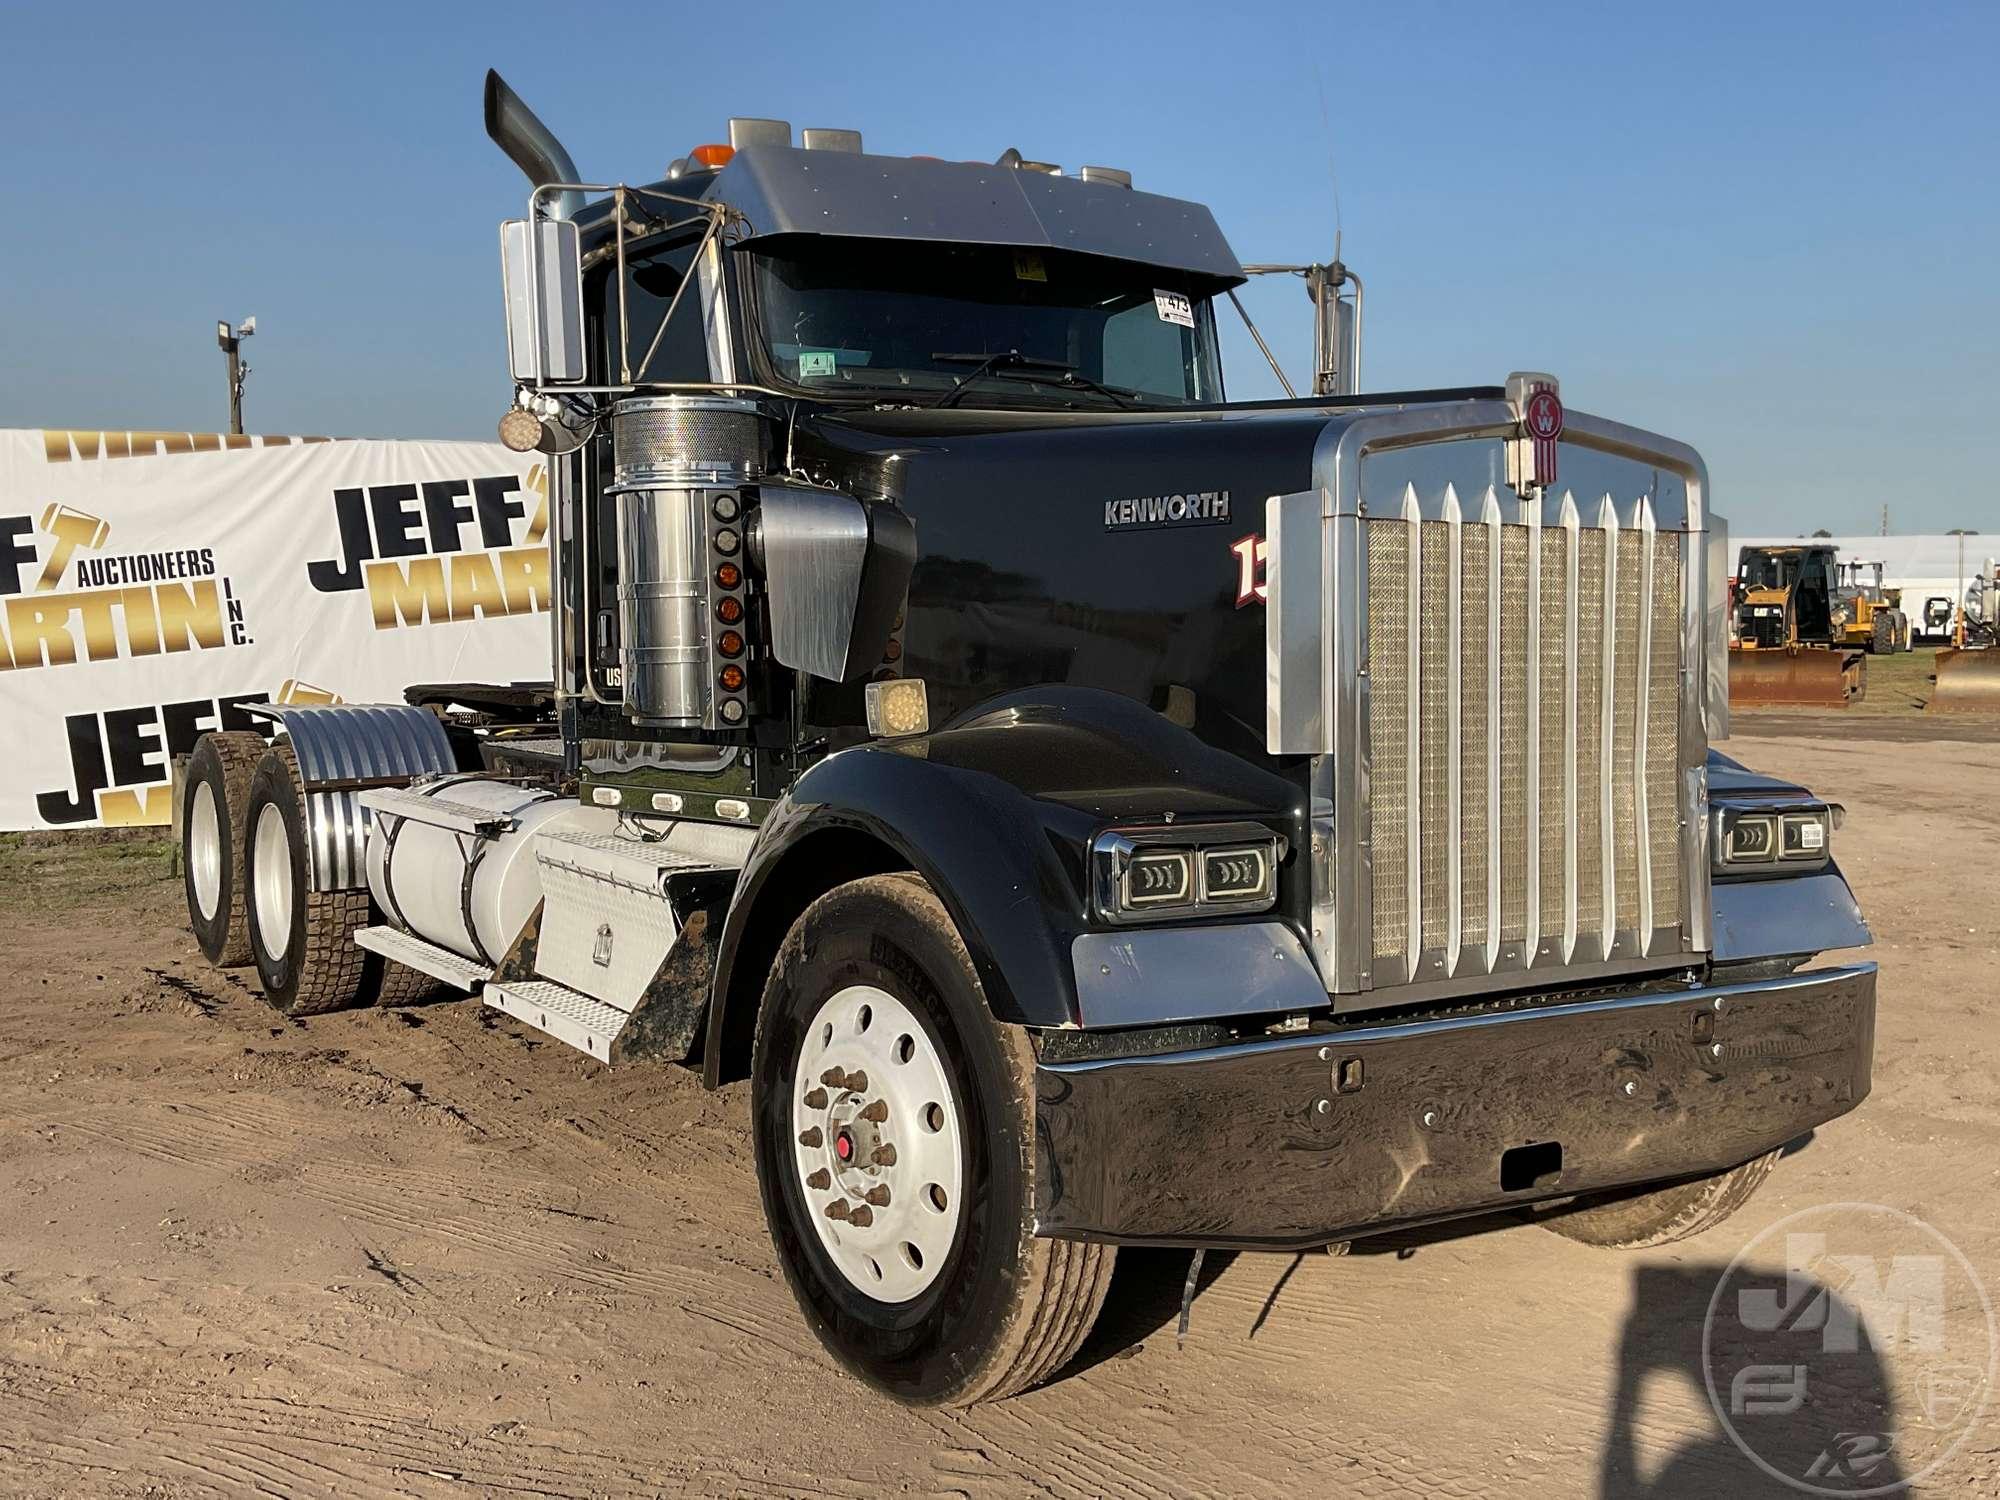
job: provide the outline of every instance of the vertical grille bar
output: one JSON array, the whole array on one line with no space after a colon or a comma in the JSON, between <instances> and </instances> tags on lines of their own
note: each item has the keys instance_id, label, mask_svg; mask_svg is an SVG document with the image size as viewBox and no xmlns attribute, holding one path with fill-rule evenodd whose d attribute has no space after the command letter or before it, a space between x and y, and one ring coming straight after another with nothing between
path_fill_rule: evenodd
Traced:
<instances>
[{"instance_id":1,"label":"vertical grille bar","mask_svg":"<svg viewBox=\"0 0 2000 1500\"><path fill-rule=\"evenodd\" d=\"M1462 789L1464 762L1461 742L1463 710L1462 623L1464 577L1462 516L1454 487L1447 483L1443 504L1446 614L1443 650L1446 657L1447 733L1442 775L1445 795L1445 875L1447 891L1444 940L1444 963L1447 976L1455 974L1463 938L1462 901L1463 894Z\"/></svg>"},{"instance_id":2,"label":"vertical grille bar","mask_svg":"<svg viewBox=\"0 0 2000 1500\"><path fill-rule=\"evenodd\" d=\"M1534 929L1537 958L1545 962L1566 961L1561 939L1566 918L1566 828L1573 813L1566 792L1570 739L1567 644L1570 597L1568 533L1561 525L1540 528L1541 587L1537 649L1539 673L1536 709L1539 722L1539 801L1534 834L1539 845L1537 920Z\"/></svg>"},{"instance_id":3,"label":"vertical grille bar","mask_svg":"<svg viewBox=\"0 0 2000 1500\"><path fill-rule=\"evenodd\" d=\"M1638 647L1638 591L1641 586L1639 535L1635 529L1620 527L1615 535L1613 577L1608 589L1614 619L1614 641L1608 689L1613 692L1611 753L1607 758L1613 820L1609 838L1616 855L1614 933L1630 935L1638 927L1638 848L1634 791L1634 757L1636 697L1631 680Z\"/></svg>"},{"instance_id":4,"label":"vertical grille bar","mask_svg":"<svg viewBox=\"0 0 2000 1500\"><path fill-rule=\"evenodd\" d=\"M1521 810L1523 847L1526 858L1523 886L1523 966L1532 966L1538 954L1541 929L1542 806L1544 709L1542 692L1543 580L1544 549L1539 499L1523 502L1521 508L1526 526L1526 634L1521 646L1524 657L1526 726L1527 734L1523 803Z\"/></svg>"},{"instance_id":5,"label":"vertical grille bar","mask_svg":"<svg viewBox=\"0 0 2000 1500\"><path fill-rule=\"evenodd\" d=\"M1409 791L1405 812L1406 866L1406 919L1403 947L1407 979L1415 979L1422 945L1424 877L1423 808L1426 793L1421 735L1426 684L1422 672L1424 597L1423 545L1425 540L1420 507L1413 487L1406 487L1402 515L1408 534L1408 567L1404 632L1407 689L1405 704L1405 762Z\"/></svg>"},{"instance_id":6,"label":"vertical grille bar","mask_svg":"<svg viewBox=\"0 0 2000 1500\"><path fill-rule=\"evenodd\" d=\"M1485 748L1484 826L1486 835L1484 855L1486 929L1485 962L1489 974L1495 968L1502 939L1500 880L1502 799L1501 794L1501 740L1502 720L1500 587L1503 530L1498 498L1490 484L1483 498L1481 516L1485 570L1484 592Z\"/></svg>"},{"instance_id":7,"label":"vertical grille bar","mask_svg":"<svg viewBox=\"0 0 2000 1500\"><path fill-rule=\"evenodd\" d=\"M1477 511L1459 536L1460 590L1457 639L1459 754L1454 782L1458 794L1460 898L1460 938L1466 962L1480 972L1490 969L1489 941L1497 939L1497 903L1489 891L1489 874L1495 861L1488 844L1495 830L1491 815L1498 802L1489 787L1495 744L1491 737L1497 701L1489 670L1497 667L1497 657L1488 644L1494 622L1490 569L1496 554L1490 529Z\"/></svg>"},{"instance_id":8,"label":"vertical grille bar","mask_svg":"<svg viewBox=\"0 0 2000 1500\"><path fill-rule=\"evenodd\" d=\"M1601 903L1602 907L1601 937L1605 959L1612 955L1618 923L1618 822L1615 767L1616 720L1619 697L1616 688L1616 661L1619 632L1619 530L1614 501L1608 493L1600 501L1598 524L1604 539L1604 622L1602 647L1600 752L1602 772L1600 794Z\"/></svg>"},{"instance_id":9,"label":"vertical grille bar","mask_svg":"<svg viewBox=\"0 0 2000 1500\"><path fill-rule=\"evenodd\" d=\"M1574 653L1577 711L1575 772L1578 790L1574 841L1577 861L1576 898L1577 951L1588 960L1601 960L1608 952L1605 848L1604 843L1606 788L1604 744L1606 731L1603 661L1607 642L1605 579L1607 553L1606 534L1595 523L1579 532L1577 642Z\"/></svg>"},{"instance_id":10,"label":"vertical grille bar","mask_svg":"<svg viewBox=\"0 0 2000 1500\"><path fill-rule=\"evenodd\" d=\"M1567 964L1574 956L1578 933L1579 878L1578 861L1578 769L1579 705L1578 701L1579 519L1573 495L1566 492L1562 502L1561 519L1565 561L1562 660L1563 766L1562 879L1562 959Z\"/></svg>"},{"instance_id":11,"label":"vertical grille bar","mask_svg":"<svg viewBox=\"0 0 2000 1500\"><path fill-rule=\"evenodd\" d=\"M1654 574L1654 520L1649 501L1643 496L1638 505L1636 538L1641 582L1636 595L1637 645L1632 665L1635 703L1631 771L1635 810L1633 843L1638 876L1637 930L1639 953L1648 952L1654 927L1648 791L1646 779L1648 719L1651 674Z\"/></svg>"},{"instance_id":12,"label":"vertical grille bar","mask_svg":"<svg viewBox=\"0 0 2000 1500\"><path fill-rule=\"evenodd\" d=\"M1672 531L1657 531L1652 538L1654 573L1646 775L1651 813L1648 857L1652 870L1654 923L1666 929L1686 923L1680 850L1683 834L1679 812L1677 767L1683 698L1680 692L1683 535Z\"/></svg>"},{"instance_id":13,"label":"vertical grille bar","mask_svg":"<svg viewBox=\"0 0 2000 1500\"><path fill-rule=\"evenodd\" d=\"M1500 710L1500 867L1498 871L1502 944L1520 944L1519 956L1525 959L1528 939L1527 912L1529 830L1527 818L1530 756L1529 749L1533 706L1528 699L1528 626L1529 532L1525 525L1500 526L1499 626Z\"/></svg>"}]
</instances>

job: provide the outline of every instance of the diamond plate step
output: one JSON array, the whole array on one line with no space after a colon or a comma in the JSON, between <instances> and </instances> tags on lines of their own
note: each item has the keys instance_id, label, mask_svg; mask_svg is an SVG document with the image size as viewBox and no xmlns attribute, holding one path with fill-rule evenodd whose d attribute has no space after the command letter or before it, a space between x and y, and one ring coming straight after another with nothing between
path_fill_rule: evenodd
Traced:
<instances>
[{"instance_id":1,"label":"diamond plate step","mask_svg":"<svg viewBox=\"0 0 2000 1500\"><path fill-rule=\"evenodd\" d=\"M483 965L397 928L386 926L362 928L353 935L358 946L422 972L467 992L475 991L488 977L491 971Z\"/></svg>"},{"instance_id":2,"label":"diamond plate step","mask_svg":"<svg viewBox=\"0 0 2000 1500\"><path fill-rule=\"evenodd\" d=\"M611 1044L628 1019L626 1013L548 980L487 983L483 993L484 1002L602 1062L609 1060Z\"/></svg>"}]
</instances>

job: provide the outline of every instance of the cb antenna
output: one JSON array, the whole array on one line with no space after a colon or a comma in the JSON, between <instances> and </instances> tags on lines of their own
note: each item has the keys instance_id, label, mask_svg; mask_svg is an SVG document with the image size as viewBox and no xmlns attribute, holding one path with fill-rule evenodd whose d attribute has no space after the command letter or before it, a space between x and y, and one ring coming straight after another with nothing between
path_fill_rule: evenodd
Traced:
<instances>
[{"instance_id":1,"label":"cb antenna","mask_svg":"<svg viewBox=\"0 0 2000 1500\"><path fill-rule=\"evenodd\" d=\"M1323 66L1317 60L1314 65L1315 79L1322 129L1323 142L1326 152L1331 201L1334 219L1335 263L1340 263L1343 232L1343 219L1334 146L1324 84Z\"/></svg>"}]
</instances>

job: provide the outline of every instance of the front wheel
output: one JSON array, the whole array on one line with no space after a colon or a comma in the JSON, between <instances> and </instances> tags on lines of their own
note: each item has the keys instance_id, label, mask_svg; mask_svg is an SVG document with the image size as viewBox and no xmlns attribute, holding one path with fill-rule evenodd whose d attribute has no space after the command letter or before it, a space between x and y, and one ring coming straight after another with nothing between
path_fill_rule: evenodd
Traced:
<instances>
[{"instance_id":1,"label":"front wheel","mask_svg":"<svg viewBox=\"0 0 2000 1500\"><path fill-rule=\"evenodd\" d=\"M960 936L934 893L915 875L897 874L849 882L817 900L794 925L777 955L761 1004L753 1063L754 1142L764 1209L786 1278L818 1338L847 1369L906 1403L963 1405L1004 1398L1048 1378L1076 1352L1101 1306L1116 1252L1109 1248L1034 1236L1034 1057L1025 1031L994 1022Z\"/></svg>"},{"instance_id":2,"label":"front wheel","mask_svg":"<svg viewBox=\"0 0 2000 1500\"><path fill-rule=\"evenodd\" d=\"M1597 1247L1619 1249L1647 1249L1684 1240L1724 1221L1742 1206L1769 1175L1783 1149L1778 1149L1721 1173L1660 1188L1600 1196L1547 1212L1538 1221L1557 1234Z\"/></svg>"}]
</instances>

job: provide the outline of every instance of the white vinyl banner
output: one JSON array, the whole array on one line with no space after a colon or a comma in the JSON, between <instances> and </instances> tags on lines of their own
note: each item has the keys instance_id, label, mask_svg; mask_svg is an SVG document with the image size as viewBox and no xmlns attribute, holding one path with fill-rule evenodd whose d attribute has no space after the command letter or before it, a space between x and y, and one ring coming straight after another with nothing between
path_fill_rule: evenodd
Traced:
<instances>
[{"instance_id":1,"label":"white vinyl banner","mask_svg":"<svg viewBox=\"0 0 2000 1500\"><path fill-rule=\"evenodd\" d=\"M546 476L538 457L479 443L339 440L152 432L0 431L0 829L170 823L169 762L207 729L264 727L240 709L247 702L398 702L409 683L546 681L550 675Z\"/></svg>"}]
</instances>

